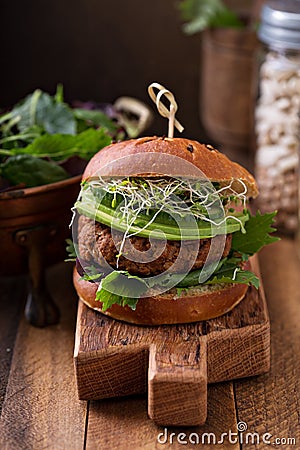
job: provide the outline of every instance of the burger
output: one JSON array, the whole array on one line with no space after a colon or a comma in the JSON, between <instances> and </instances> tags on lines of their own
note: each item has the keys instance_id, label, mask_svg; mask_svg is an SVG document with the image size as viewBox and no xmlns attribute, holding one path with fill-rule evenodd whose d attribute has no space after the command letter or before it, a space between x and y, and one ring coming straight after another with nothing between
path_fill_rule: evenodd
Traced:
<instances>
[{"instance_id":1,"label":"burger","mask_svg":"<svg viewBox=\"0 0 300 450\"><path fill-rule=\"evenodd\" d=\"M152 325L186 323L205 320L225 314L237 305L246 295L248 289L259 289L259 279L251 270L249 259L265 245L275 241L272 225L275 213L252 215L248 207L249 199L258 196L258 189L254 178L245 168L229 159L210 145L205 145L190 139L158 137L154 136L130 140L112 144L98 152L88 164L83 175L80 194L74 206L73 241L76 263L73 279L79 298L88 306L115 319L142 325Z\"/></svg>"}]
</instances>

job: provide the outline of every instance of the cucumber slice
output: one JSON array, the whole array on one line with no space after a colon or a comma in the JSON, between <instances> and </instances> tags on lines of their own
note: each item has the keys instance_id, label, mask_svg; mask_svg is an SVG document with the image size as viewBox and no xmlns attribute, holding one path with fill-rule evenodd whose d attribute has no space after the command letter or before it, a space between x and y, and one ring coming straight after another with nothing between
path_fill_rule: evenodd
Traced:
<instances>
[{"instance_id":1,"label":"cucumber slice","mask_svg":"<svg viewBox=\"0 0 300 450\"><path fill-rule=\"evenodd\" d=\"M79 213L113 228L123 232L127 231L131 234L135 234L138 236L149 238L151 233L151 238L173 240L195 240L213 237L220 234L226 234L233 233L241 229L241 223L243 226L249 218L248 214L242 213L236 213L237 220L230 218L226 220L226 224L221 224L220 226L216 226L204 221L198 222L198 233L194 226L186 226L178 227L167 224L155 222L149 224L147 220L139 216L138 221L132 225L128 231L126 222L119 217L116 211L100 203L97 210L86 202L79 201L74 205Z\"/></svg>"}]
</instances>

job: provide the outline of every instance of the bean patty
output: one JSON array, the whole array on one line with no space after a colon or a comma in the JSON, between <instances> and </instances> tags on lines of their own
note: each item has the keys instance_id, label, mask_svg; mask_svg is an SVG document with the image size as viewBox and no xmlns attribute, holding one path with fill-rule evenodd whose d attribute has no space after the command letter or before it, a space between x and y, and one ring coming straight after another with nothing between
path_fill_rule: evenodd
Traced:
<instances>
[{"instance_id":1,"label":"bean patty","mask_svg":"<svg viewBox=\"0 0 300 450\"><path fill-rule=\"evenodd\" d=\"M207 258L211 245L211 239L191 240L182 242L178 241L151 239L137 236L133 236L127 239L121 255L118 259L119 249L122 241L123 233L114 230L112 234L111 228L105 225L94 221L84 216L80 216L78 223L78 240L80 257L87 265L91 264L105 267L105 260L113 269L126 270L133 275L146 276L155 276L168 270L173 273L184 273L187 271L199 269L203 266ZM232 236L227 234L223 251L221 257L226 257L230 251ZM223 236L218 236L214 238L222 246ZM212 260L219 258L220 254L216 251L216 256ZM191 268L191 261L193 257L194 261Z\"/></svg>"}]
</instances>

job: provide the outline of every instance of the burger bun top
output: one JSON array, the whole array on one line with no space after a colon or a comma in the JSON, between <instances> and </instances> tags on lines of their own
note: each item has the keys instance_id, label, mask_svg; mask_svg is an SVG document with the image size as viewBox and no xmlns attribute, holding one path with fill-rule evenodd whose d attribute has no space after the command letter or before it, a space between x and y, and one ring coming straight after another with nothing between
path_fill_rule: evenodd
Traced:
<instances>
[{"instance_id":1,"label":"burger bun top","mask_svg":"<svg viewBox=\"0 0 300 450\"><path fill-rule=\"evenodd\" d=\"M128 140L112 144L99 151L89 162L83 174L83 181L99 177L115 177L140 176L145 177L162 176L178 176L196 178L205 178L212 182L218 182L221 187L230 185L239 194L247 188L246 196L255 198L258 194L258 189L254 177L243 167L237 163L233 162L225 155L212 147L193 140L182 138L167 138L154 136ZM176 157L171 159L169 155Z\"/></svg>"}]
</instances>

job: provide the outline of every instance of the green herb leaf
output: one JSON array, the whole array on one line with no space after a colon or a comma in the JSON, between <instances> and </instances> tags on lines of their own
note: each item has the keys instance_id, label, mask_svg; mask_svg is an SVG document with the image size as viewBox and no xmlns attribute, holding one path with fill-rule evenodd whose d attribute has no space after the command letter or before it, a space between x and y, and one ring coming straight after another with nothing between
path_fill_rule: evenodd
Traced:
<instances>
[{"instance_id":1,"label":"green herb leaf","mask_svg":"<svg viewBox=\"0 0 300 450\"><path fill-rule=\"evenodd\" d=\"M12 109L11 113L14 118L18 117L17 127L19 132L23 133L33 126L36 125L43 128L47 133L52 134L58 133L65 134L76 134L76 121L70 108L65 104L61 102L57 102L56 98L52 97L48 94L39 90L36 90Z\"/></svg>"},{"instance_id":2,"label":"green herb leaf","mask_svg":"<svg viewBox=\"0 0 300 450\"><path fill-rule=\"evenodd\" d=\"M83 280L90 281L94 281L99 280L99 279L103 274L99 272L99 270L95 267L91 265L84 268L85 273L84 274L81 278Z\"/></svg>"},{"instance_id":3,"label":"green herb leaf","mask_svg":"<svg viewBox=\"0 0 300 450\"><path fill-rule=\"evenodd\" d=\"M147 291L147 286L145 282L139 277L131 274L126 271L113 271L101 280L101 288L108 290L117 290L121 296L129 296L138 297Z\"/></svg>"},{"instance_id":4,"label":"green herb leaf","mask_svg":"<svg viewBox=\"0 0 300 450\"><path fill-rule=\"evenodd\" d=\"M243 27L243 23L240 20L235 13L227 8L223 8L221 12L215 15L211 20L210 26L214 28L228 28L232 27L235 28L239 28Z\"/></svg>"},{"instance_id":5,"label":"green herb leaf","mask_svg":"<svg viewBox=\"0 0 300 450\"><path fill-rule=\"evenodd\" d=\"M180 287L176 287L177 297L181 297L182 293L184 292L186 293L188 289L187 287L182 287L182 288Z\"/></svg>"},{"instance_id":6,"label":"green herb leaf","mask_svg":"<svg viewBox=\"0 0 300 450\"><path fill-rule=\"evenodd\" d=\"M224 258L219 262L210 278L204 282L204 284L227 283L244 283L244 278L242 274L246 273L246 279L248 276L248 271L244 271L240 266L241 266L243 260L242 256L240 257L232 257L234 256ZM176 286L182 288L186 287L197 286L201 284L199 281L200 277L204 278L206 273L210 272L213 269L209 266L204 269L198 269L191 272L187 274L185 278L178 282ZM170 281L173 281L172 276ZM254 282L256 282L254 278L253 277Z\"/></svg>"},{"instance_id":7,"label":"green herb leaf","mask_svg":"<svg viewBox=\"0 0 300 450\"><path fill-rule=\"evenodd\" d=\"M102 309L104 311L111 307L115 303L123 306L128 305L133 311L136 307L137 302L140 296L147 291L147 287L143 280L137 276L134 276L125 271L113 271L101 280L96 295L96 300L102 301Z\"/></svg>"},{"instance_id":8,"label":"green herb leaf","mask_svg":"<svg viewBox=\"0 0 300 450\"><path fill-rule=\"evenodd\" d=\"M104 311L109 308L114 304L118 304L122 306L128 305L134 310L138 301L140 296L146 293L148 289L153 287L158 284L158 280L153 281L151 278L142 278L138 276L129 274L127 271L117 271L115 270L101 280L96 295L96 300L103 302L102 307ZM239 267L242 258L233 257L227 258L220 261L214 274L204 284L210 285L224 283L232 284L233 283L252 285L258 289L259 285L259 280L253 272L246 271ZM199 286L199 277L201 273L201 269L190 272L182 281L182 274L173 274L161 275L159 281L159 285L168 289L168 286L176 288L178 297L188 289L193 286ZM101 275L95 268L88 268L92 276L87 275L84 279L95 280Z\"/></svg>"},{"instance_id":9,"label":"green herb leaf","mask_svg":"<svg viewBox=\"0 0 300 450\"><path fill-rule=\"evenodd\" d=\"M66 104L62 103L56 103L52 97L48 94L44 93L41 97L37 107L36 118L36 124L42 126L48 134L58 134L56 133L76 135L76 121L73 116L72 112Z\"/></svg>"},{"instance_id":10,"label":"green herb leaf","mask_svg":"<svg viewBox=\"0 0 300 450\"><path fill-rule=\"evenodd\" d=\"M252 255L259 251L263 246L270 244L279 240L279 238L274 236L270 236L269 232L270 233L276 231L272 226L276 212L262 214L258 211L255 216L250 216L249 220L245 224L246 233L244 234L239 231L232 235L232 249L239 252L243 254Z\"/></svg>"},{"instance_id":11,"label":"green herb leaf","mask_svg":"<svg viewBox=\"0 0 300 450\"><path fill-rule=\"evenodd\" d=\"M100 127L105 128L109 132L113 134L116 132L119 127L116 123L111 120L105 113L99 110L88 110L79 108L75 108L73 112L76 119L85 121L89 123L89 126Z\"/></svg>"},{"instance_id":12,"label":"green herb leaf","mask_svg":"<svg viewBox=\"0 0 300 450\"><path fill-rule=\"evenodd\" d=\"M69 177L66 171L55 163L51 161L47 161L33 156L24 154L25 155L18 155L9 157L5 162L0 165L1 175L8 180L11 184L16 185L21 183L28 187L33 187L56 182L63 180Z\"/></svg>"},{"instance_id":13,"label":"green herb leaf","mask_svg":"<svg viewBox=\"0 0 300 450\"><path fill-rule=\"evenodd\" d=\"M107 135L104 129L96 129L90 128L77 135L66 135L58 134L48 135L46 134L35 139L33 143L24 148L10 149L15 154L30 154L34 156L44 157L48 157L54 160L63 160L75 155L77 155L86 160L88 160L101 149L111 143L111 137Z\"/></svg>"},{"instance_id":14,"label":"green herb leaf","mask_svg":"<svg viewBox=\"0 0 300 450\"><path fill-rule=\"evenodd\" d=\"M67 262L68 261L76 261L77 256L76 247L72 239L66 239L66 250L68 254L68 259L64 260Z\"/></svg>"},{"instance_id":15,"label":"green herb leaf","mask_svg":"<svg viewBox=\"0 0 300 450\"><path fill-rule=\"evenodd\" d=\"M72 135L52 134L54 135L44 134L36 139L29 145L23 148L14 149L13 152L21 154L30 154L34 156L43 157L50 157L53 159L62 160L66 157L70 155L74 147L76 137Z\"/></svg>"},{"instance_id":16,"label":"green herb leaf","mask_svg":"<svg viewBox=\"0 0 300 450\"><path fill-rule=\"evenodd\" d=\"M105 290L106 289L101 289L101 291L97 291L96 296L96 300L101 301L102 303L102 310L105 311L115 304L117 304L121 306L125 306L127 305L133 310L135 310L138 299L135 299L127 297L123 297Z\"/></svg>"},{"instance_id":17,"label":"green herb leaf","mask_svg":"<svg viewBox=\"0 0 300 450\"><path fill-rule=\"evenodd\" d=\"M200 283L199 284L200 276L202 279L206 278L213 269L215 265L215 263L212 264L214 265L208 265L207 267L191 271L176 285L181 288L199 285ZM219 261L219 262L215 268L214 273L221 270L222 266L224 265L228 258L224 258ZM236 267L236 264L234 264L234 267Z\"/></svg>"},{"instance_id":18,"label":"green herb leaf","mask_svg":"<svg viewBox=\"0 0 300 450\"><path fill-rule=\"evenodd\" d=\"M219 274L215 274L212 278L206 281L206 284L210 285L222 283L230 283L252 285L257 289L259 288L259 279L253 272L241 269L242 268L234 268L236 269L229 270Z\"/></svg>"},{"instance_id":19,"label":"green herb leaf","mask_svg":"<svg viewBox=\"0 0 300 450\"><path fill-rule=\"evenodd\" d=\"M243 27L242 23L234 12L227 8L221 0L184 0L179 3L179 9L183 20L188 22L183 25L183 31L187 34L192 34L203 31L205 29L211 27Z\"/></svg>"},{"instance_id":20,"label":"green herb leaf","mask_svg":"<svg viewBox=\"0 0 300 450\"><path fill-rule=\"evenodd\" d=\"M57 86L55 95L54 99L55 98L56 103L62 103L64 100L64 95L63 86L60 82Z\"/></svg>"}]
</instances>

